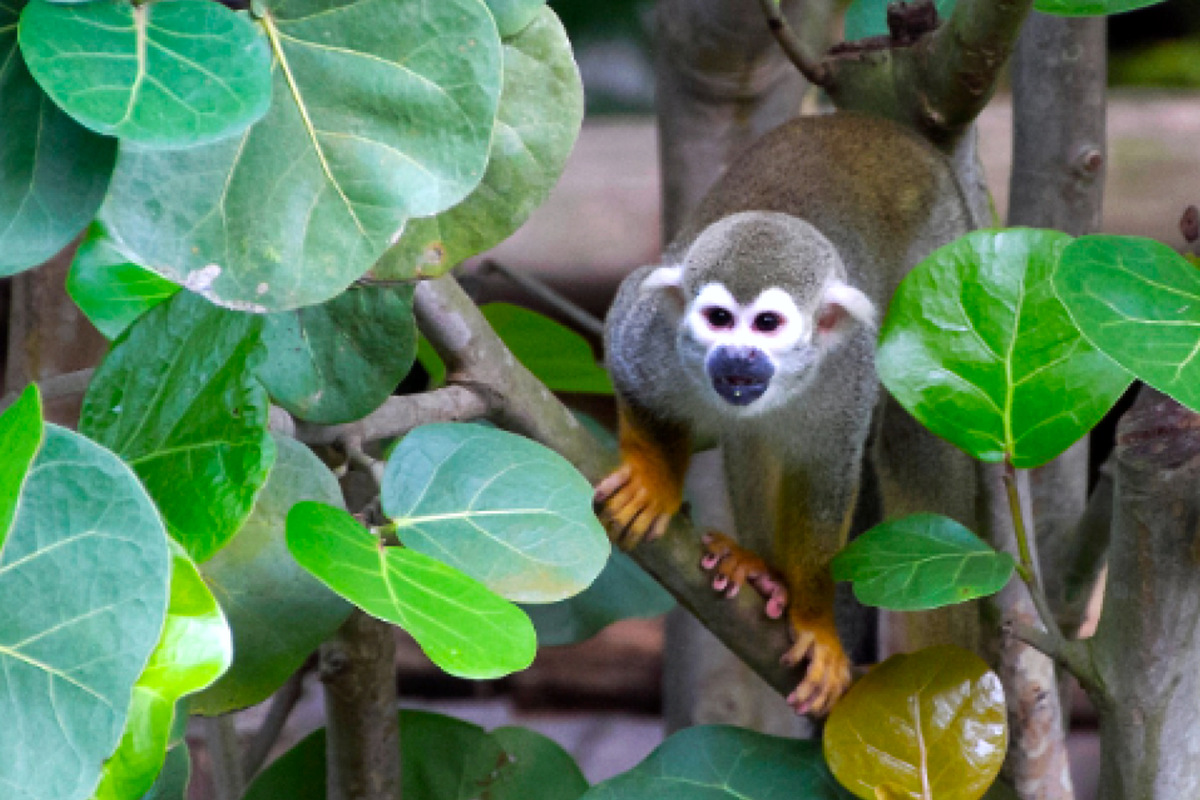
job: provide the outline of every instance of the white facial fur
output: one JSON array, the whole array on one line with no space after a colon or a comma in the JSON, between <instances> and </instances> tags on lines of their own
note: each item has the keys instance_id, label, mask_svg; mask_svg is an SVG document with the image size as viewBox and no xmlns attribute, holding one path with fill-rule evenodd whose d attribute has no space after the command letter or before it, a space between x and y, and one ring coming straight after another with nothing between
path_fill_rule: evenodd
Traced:
<instances>
[{"instance_id":1,"label":"white facial fur","mask_svg":"<svg viewBox=\"0 0 1200 800\"><path fill-rule=\"evenodd\" d=\"M693 338L711 348L720 345L756 347L773 355L792 349L799 343L807 344L812 340L811 320L801 313L790 296L781 289L771 288L764 291L748 306L742 307L722 284L713 283L702 287L690 306L686 321ZM714 327L704 314L714 308L726 309L734 317L729 327ZM763 313L773 313L782 321L778 328L770 332L755 330L755 321Z\"/></svg>"}]
</instances>

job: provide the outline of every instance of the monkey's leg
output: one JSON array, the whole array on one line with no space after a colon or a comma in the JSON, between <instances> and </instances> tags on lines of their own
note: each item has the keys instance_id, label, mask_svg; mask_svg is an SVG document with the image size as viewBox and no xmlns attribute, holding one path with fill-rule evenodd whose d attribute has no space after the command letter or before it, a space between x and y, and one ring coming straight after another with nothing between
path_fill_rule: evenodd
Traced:
<instances>
[{"instance_id":1,"label":"monkey's leg","mask_svg":"<svg viewBox=\"0 0 1200 800\"><path fill-rule=\"evenodd\" d=\"M718 532L710 532L703 537L706 553L701 562L701 569L714 572L712 586L716 591L724 593L727 598L734 598L742 588L748 581L766 602L765 610L768 617L775 619L783 615L787 605L787 589L784 580L759 555L739 545L732 539Z\"/></svg>"},{"instance_id":2,"label":"monkey's leg","mask_svg":"<svg viewBox=\"0 0 1200 800\"><path fill-rule=\"evenodd\" d=\"M599 516L614 542L627 551L646 538L653 539L662 535L682 504L684 478L690 457L690 437L683 427L652 418L645 412L626 403L618 402L621 466L597 485L594 497Z\"/></svg>"},{"instance_id":3,"label":"monkey's leg","mask_svg":"<svg viewBox=\"0 0 1200 800\"><path fill-rule=\"evenodd\" d=\"M793 644L780 660L791 667L806 659L808 664L804 679L786 700L797 712L826 716L851 683L850 663L839 638L834 619L834 584L827 568L819 573L789 579L790 599L787 611Z\"/></svg>"}]
</instances>

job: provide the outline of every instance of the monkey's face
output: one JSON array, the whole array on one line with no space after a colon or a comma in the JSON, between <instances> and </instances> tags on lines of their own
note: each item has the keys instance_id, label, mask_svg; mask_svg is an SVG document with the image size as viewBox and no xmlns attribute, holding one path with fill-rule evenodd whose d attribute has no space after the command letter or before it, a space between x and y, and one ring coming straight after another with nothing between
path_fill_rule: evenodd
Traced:
<instances>
[{"instance_id":1,"label":"monkey's face","mask_svg":"<svg viewBox=\"0 0 1200 800\"><path fill-rule=\"evenodd\" d=\"M721 403L758 413L776 404L815 358L812 342L812 315L804 313L789 294L778 288L767 289L749 304L739 304L723 284L711 283L701 288L689 306L681 327L681 353L688 369Z\"/></svg>"}]
</instances>

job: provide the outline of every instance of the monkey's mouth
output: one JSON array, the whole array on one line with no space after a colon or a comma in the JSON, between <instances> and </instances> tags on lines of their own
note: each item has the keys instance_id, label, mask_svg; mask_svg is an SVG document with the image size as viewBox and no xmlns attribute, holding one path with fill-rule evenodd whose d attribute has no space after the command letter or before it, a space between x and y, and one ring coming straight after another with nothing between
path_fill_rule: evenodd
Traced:
<instances>
[{"instance_id":1,"label":"monkey's mouth","mask_svg":"<svg viewBox=\"0 0 1200 800\"><path fill-rule=\"evenodd\" d=\"M746 406L758 399L764 394L769 386L769 381L757 376L744 374L726 374L712 376L712 384L714 389L720 397L730 404L737 406Z\"/></svg>"}]
</instances>

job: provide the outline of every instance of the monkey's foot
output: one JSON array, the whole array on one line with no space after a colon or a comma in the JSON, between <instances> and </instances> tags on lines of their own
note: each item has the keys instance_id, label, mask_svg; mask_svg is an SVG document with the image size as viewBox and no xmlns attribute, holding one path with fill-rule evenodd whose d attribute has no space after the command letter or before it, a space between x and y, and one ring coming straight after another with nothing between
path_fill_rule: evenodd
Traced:
<instances>
[{"instance_id":1,"label":"monkey's foot","mask_svg":"<svg viewBox=\"0 0 1200 800\"><path fill-rule=\"evenodd\" d=\"M627 459L621 466L596 486L594 500L598 515L614 543L625 550L630 550L644 539L654 540L665 532L671 519L682 505L682 486L679 480L673 477L669 469L646 459Z\"/></svg>"},{"instance_id":2,"label":"monkey's foot","mask_svg":"<svg viewBox=\"0 0 1200 800\"><path fill-rule=\"evenodd\" d=\"M806 659L808 663L805 677L793 692L788 695L787 702L797 713L826 716L836 702L850 686L851 678L850 662L843 649L831 615L814 618L800 614L796 609L789 609L789 622L794 644L780 660L787 666L794 666Z\"/></svg>"},{"instance_id":3,"label":"monkey's foot","mask_svg":"<svg viewBox=\"0 0 1200 800\"><path fill-rule=\"evenodd\" d=\"M766 600L766 616L775 619L782 615L787 605L787 589L782 579L772 571L761 557L737 544L734 540L720 533L710 532L703 537L706 553L701 562L701 568L715 573L712 584L714 589L729 598L735 597L747 582Z\"/></svg>"}]
</instances>

